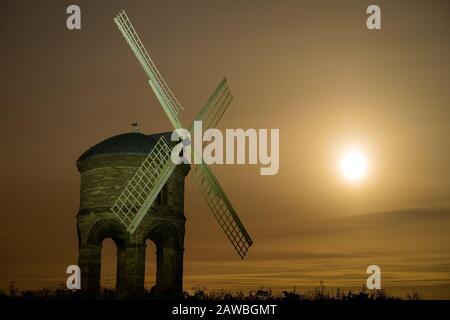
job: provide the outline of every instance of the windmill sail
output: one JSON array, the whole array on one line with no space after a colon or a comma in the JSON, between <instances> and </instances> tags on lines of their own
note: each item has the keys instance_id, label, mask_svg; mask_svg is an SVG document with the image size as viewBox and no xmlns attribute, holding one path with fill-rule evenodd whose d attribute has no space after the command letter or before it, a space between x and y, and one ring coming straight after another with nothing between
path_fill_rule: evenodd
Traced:
<instances>
[{"instance_id":1,"label":"windmill sail","mask_svg":"<svg viewBox=\"0 0 450 320\"><path fill-rule=\"evenodd\" d=\"M231 102L233 98L229 90L226 78L223 79L210 97L201 111L196 118L195 121L202 121L202 126L204 131L210 128L215 128L226 110Z\"/></svg>"},{"instance_id":2,"label":"windmill sail","mask_svg":"<svg viewBox=\"0 0 450 320\"><path fill-rule=\"evenodd\" d=\"M143 162L113 205L111 209L115 215L127 228L130 233L134 232L144 217L175 168L175 164L171 161L171 148L163 135L157 142L148 156Z\"/></svg>"},{"instance_id":3,"label":"windmill sail","mask_svg":"<svg viewBox=\"0 0 450 320\"><path fill-rule=\"evenodd\" d=\"M175 168L175 164L171 160L171 150L166 140L162 136L149 155L144 161L114 204L111 210L122 223L126 225L129 232L134 232L146 214L164 185L167 181ZM205 163L196 167L195 175L201 192L210 209L241 258L243 259L253 242L213 173ZM183 108L177 100L159 72L150 57L125 12L124 10L113 19L149 78L149 83L170 121L175 129L182 128L178 115ZM203 120L203 126L205 130L216 126L230 103L232 99L227 83L224 77L195 120Z\"/></svg>"},{"instance_id":4,"label":"windmill sail","mask_svg":"<svg viewBox=\"0 0 450 320\"><path fill-rule=\"evenodd\" d=\"M237 214L220 185L211 170L204 164L196 165L196 171L193 173L197 180L199 188L203 197L222 229L229 239L242 260L244 258L249 248L253 243L253 242L239 218Z\"/></svg>"},{"instance_id":5,"label":"windmill sail","mask_svg":"<svg viewBox=\"0 0 450 320\"><path fill-rule=\"evenodd\" d=\"M131 22L125 12L124 10L114 18L114 21L129 45L138 60L149 78L149 83L172 124L176 128L181 128L182 126L177 116L183 109L182 107L159 72L141 41Z\"/></svg>"}]
</instances>

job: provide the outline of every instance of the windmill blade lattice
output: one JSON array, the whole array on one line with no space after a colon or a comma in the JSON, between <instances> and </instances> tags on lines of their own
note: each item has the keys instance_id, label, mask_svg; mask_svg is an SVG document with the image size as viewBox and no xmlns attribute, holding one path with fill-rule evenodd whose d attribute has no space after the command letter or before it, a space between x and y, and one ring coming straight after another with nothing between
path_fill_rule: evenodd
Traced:
<instances>
[{"instance_id":1,"label":"windmill blade lattice","mask_svg":"<svg viewBox=\"0 0 450 320\"><path fill-rule=\"evenodd\" d=\"M174 95L153 62L141 41L131 22L125 12L124 10L114 18L114 21L129 45L138 60L149 78L149 83L158 99L164 109L172 124L176 128L181 128L182 126L177 116L183 109L183 108Z\"/></svg>"},{"instance_id":2,"label":"windmill blade lattice","mask_svg":"<svg viewBox=\"0 0 450 320\"><path fill-rule=\"evenodd\" d=\"M111 209L117 218L126 226L128 231L133 233L140 223L172 173L176 166L171 159L171 148L163 135L157 142L150 153L142 163L123 191L117 199Z\"/></svg>"},{"instance_id":3,"label":"windmill blade lattice","mask_svg":"<svg viewBox=\"0 0 450 320\"><path fill-rule=\"evenodd\" d=\"M205 105L201 111L196 118L195 121L202 121L202 126L204 131L210 128L215 128L219 122L232 100L233 98L229 90L226 78L223 79L210 97Z\"/></svg>"},{"instance_id":4,"label":"windmill blade lattice","mask_svg":"<svg viewBox=\"0 0 450 320\"><path fill-rule=\"evenodd\" d=\"M204 164L196 165L196 170L193 174L197 180L199 188L203 197L222 229L229 239L242 260L244 258L249 248L253 243L253 242L239 218L237 214L220 185L210 169Z\"/></svg>"}]
</instances>

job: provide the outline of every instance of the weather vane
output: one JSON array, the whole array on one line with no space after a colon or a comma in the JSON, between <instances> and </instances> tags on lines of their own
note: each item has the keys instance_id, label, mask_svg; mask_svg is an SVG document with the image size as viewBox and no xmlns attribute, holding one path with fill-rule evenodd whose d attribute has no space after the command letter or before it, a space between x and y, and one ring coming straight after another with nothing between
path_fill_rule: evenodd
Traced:
<instances>
[{"instance_id":1,"label":"weather vane","mask_svg":"<svg viewBox=\"0 0 450 320\"><path fill-rule=\"evenodd\" d=\"M139 127L137 119L136 121L135 121L132 123L131 124L133 128L133 132L135 133L139 133Z\"/></svg>"}]
</instances>

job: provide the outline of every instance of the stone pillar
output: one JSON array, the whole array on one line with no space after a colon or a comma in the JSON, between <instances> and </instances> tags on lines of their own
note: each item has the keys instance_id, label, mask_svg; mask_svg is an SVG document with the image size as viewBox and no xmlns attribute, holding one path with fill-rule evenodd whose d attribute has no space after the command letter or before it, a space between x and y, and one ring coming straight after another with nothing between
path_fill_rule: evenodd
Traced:
<instances>
[{"instance_id":1,"label":"stone pillar","mask_svg":"<svg viewBox=\"0 0 450 320\"><path fill-rule=\"evenodd\" d=\"M182 294L183 272L183 249L172 246L157 246L157 266L156 283L154 289L155 292L165 294Z\"/></svg>"},{"instance_id":2,"label":"stone pillar","mask_svg":"<svg viewBox=\"0 0 450 320\"><path fill-rule=\"evenodd\" d=\"M117 289L118 295L123 297L132 294L134 295L143 293L144 289L145 267L145 244L129 244L131 245L124 246L118 249L117 270Z\"/></svg>"},{"instance_id":3,"label":"stone pillar","mask_svg":"<svg viewBox=\"0 0 450 320\"><path fill-rule=\"evenodd\" d=\"M81 289L87 291L94 292L98 292L100 285L101 259L101 255L102 245L84 245L79 248L78 265L81 271Z\"/></svg>"}]
</instances>

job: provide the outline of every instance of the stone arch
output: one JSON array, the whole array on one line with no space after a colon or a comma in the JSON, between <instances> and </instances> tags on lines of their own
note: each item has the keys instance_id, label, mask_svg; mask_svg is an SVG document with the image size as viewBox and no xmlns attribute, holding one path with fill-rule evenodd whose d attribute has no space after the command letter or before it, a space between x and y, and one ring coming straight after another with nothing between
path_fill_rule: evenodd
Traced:
<instances>
[{"instance_id":1,"label":"stone arch","mask_svg":"<svg viewBox=\"0 0 450 320\"><path fill-rule=\"evenodd\" d=\"M79 242L80 243L78 264L81 270L82 289L89 291L98 291L100 287L102 243L104 239L111 238L117 247L117 256L116 288L122 283L120 277L120 254L127 246L130 241L127 230L116 220L111 218L106 218L94 222L84 233L80 233Z\"/></svg>"},{"instance_id":2,"label":"stone arch","mask_svg":"<svg viewBox=\"0 0 450 320\"><path fill-rule=\"evenodd\" d=\"M157 224L150 228L143 239L144 241L149 240L153 241L157 247L159 246L166 247L179 248L181 247L176 228L170 224L166 222L155 223Z\"/></svg>"},{"instance_id":3,"label":"stone arch","mask_svg":"<svg viewBox=\"0 0 450 320\"><path fill-rule=\"evenodd\" d=\"M129 242L129 238L128 233L125 228L121 223L116 220L111 218L108 218L97 221L90 229L86 241L88 245L101 245L102 241L107 238L111 238L115 243L118 249L124 246Z\"/></svg>"},{"instance_id":4,"label":"stone arch","mask_svg":"<svg viewBox=\"0 0 450 320\"><path fill-rule=\"evenodd\" d=\"M182 293L183 254L183 244L178 234L176 227L167 222L160 222L151 227L144 237L142 241L151 240L156 245L156 279L154 287L150 290L155 294L167 294Z\"/></svg>"}]
</instances>

